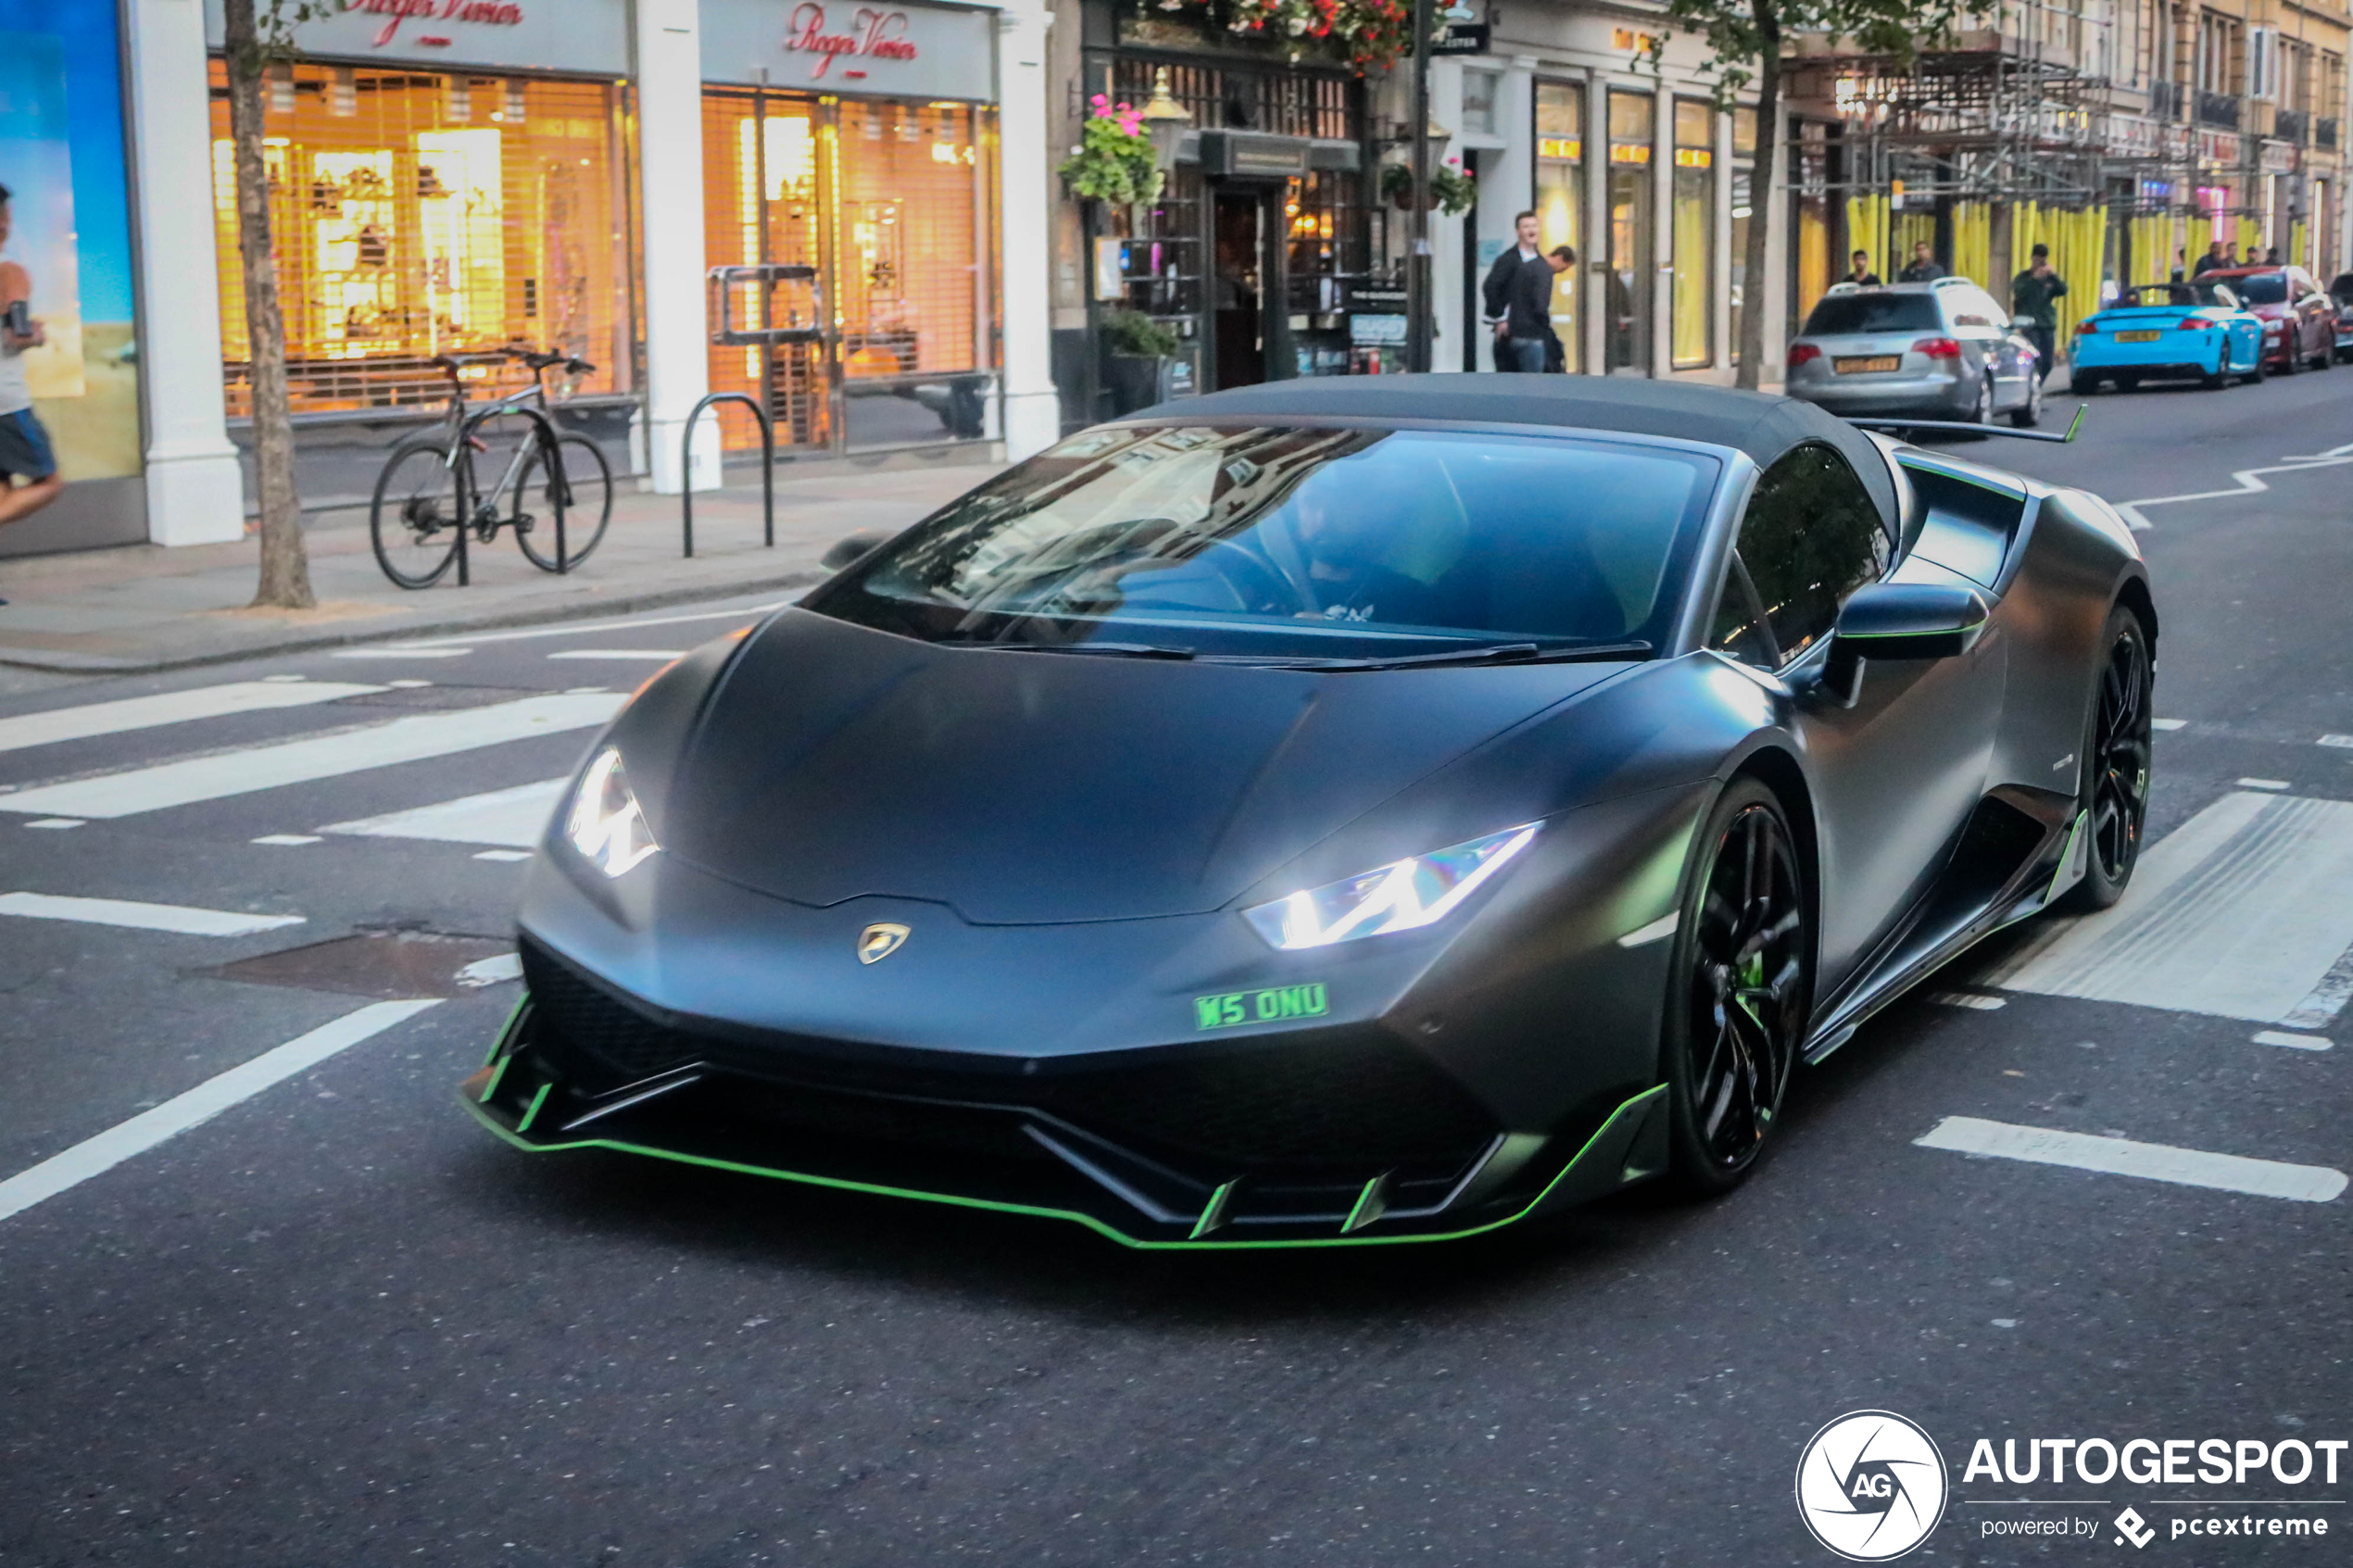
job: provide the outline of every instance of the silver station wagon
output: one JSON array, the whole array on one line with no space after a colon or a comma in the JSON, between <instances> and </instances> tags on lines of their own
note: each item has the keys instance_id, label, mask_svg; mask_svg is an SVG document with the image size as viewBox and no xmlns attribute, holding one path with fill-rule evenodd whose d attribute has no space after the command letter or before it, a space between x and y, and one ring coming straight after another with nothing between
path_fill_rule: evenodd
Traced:
<instances>
[{"instance_id":1,"label":"silver station wagon","mask_svg":"<svg viewBox=\"0 0 2353 1568\"><path fill-rule=\"evenodd\" d=\"M2020 428L2037 424L2042 408L2042 375L2036 348L1987 292L1964 277L1866 288L1839 284L1816 306L1788 350L1786 393L1843 417L1900 417L1989 423L2000 413Z\"/></svg>"}]
</instances>

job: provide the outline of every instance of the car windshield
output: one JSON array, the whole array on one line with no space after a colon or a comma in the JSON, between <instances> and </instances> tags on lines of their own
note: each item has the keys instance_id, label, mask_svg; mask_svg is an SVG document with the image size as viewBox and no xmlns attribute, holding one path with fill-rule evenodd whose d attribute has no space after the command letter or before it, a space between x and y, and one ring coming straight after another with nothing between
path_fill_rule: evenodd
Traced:
<instances>
[{"instance_id":1,"label":"car windshield","mask_svg":"<svg viewBox=\"0 0 2353 1568\"><path fill-rule=\"evenodd\" d=\"M1942 326L1933 296L1926 294L1886 294L1860 292L1825 296L1814 308L1804 328L1805 335L1813 336L1913 331L1938 331Z\"/></svg>"},{"instance_id":2,"label":"car windshield","mask_svg":"<svg viewBox=\"0 0 2353 1568\"><path fill-rule=\"evenodd\" d=\"M2191 283L2147 284L2125 290L2118 303L2124 307L2221 307L2235 308L2240 301L2228 286L2215 281L2201 281Z\"/></svg>"},{"instance_id":3,"label":"car windshield","mask_svg":"<svg viewBox=\"0 0 2353 1568\"><path fill-rule=\"evenodd\" d=\"M1004 473L877 551L805 601L817 613L928 641L1148 657L1372 660L1434 656L1575 657L1580 647L1634 657L1666 643L1719 464L1706 455L1599 439L1352 428L1217 428L1191 425L1087 431Z\"/></svg>"},{"instance_id":4,"label":"car windshield","mask_svg":"<svg viewBox=\"0 0 2353 1568\"><path fill-rule=\"evenodd\" d=\"M2276 304L2284 302L2287 296L2286 275L2282 272L2267 272L2247 275L2232 281L2232 286L2241 299L2250 304Z\"/></svg>"}]
</instances>

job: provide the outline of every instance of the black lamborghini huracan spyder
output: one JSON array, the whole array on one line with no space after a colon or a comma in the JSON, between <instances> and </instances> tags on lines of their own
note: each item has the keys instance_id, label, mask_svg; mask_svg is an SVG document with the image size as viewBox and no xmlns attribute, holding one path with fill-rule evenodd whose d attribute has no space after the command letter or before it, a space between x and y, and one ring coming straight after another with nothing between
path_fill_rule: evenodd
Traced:
<instances>
[{"instance_id":1,"label":"black lamborghini huracan spyder","mask_svg":"<svg viewBox=\"0 0 2353 1568\"><path fill-rule=\"evenodd\" d=\"M614 1148L805 1182L1074 1220L1139 1247L1312 1245L1462 1237L1665 1173L1704 1192L1735 1185L1767 1148L1796 1064L1831 1052L1903 988L1986 934L2054 906L2112 903L2135 867L2149 780L2154 603L2133 536L2102 500L1865 433L1802 403L1719 389L1587 378L1441 376L1292 382L1200 397L1085 432L977 487L749 631L695 651L651 682L596 744L527 877L519 938L528 995L462 1094L479 1118L526 1149Z\"/></svg>"}]
</instances>

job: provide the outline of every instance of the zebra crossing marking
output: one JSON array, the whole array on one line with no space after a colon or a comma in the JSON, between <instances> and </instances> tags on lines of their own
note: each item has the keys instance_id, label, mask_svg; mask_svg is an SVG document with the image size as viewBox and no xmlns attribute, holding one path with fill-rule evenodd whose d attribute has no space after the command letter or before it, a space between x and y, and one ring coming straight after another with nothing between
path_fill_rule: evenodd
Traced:
<instances>
[{"instance_id":1,"label":"zebra crossing marking","mask_svg":"<svg viewBox=\"0 0 2353 1568\"><path fill-rule=\"evenodd\" d=\"M518 852L522 859L540 839L570 779L555 778L464 797L369 818L331 824L319 831L331 834L487 845Z\"/></svg>"},{"instance_id":2,"label":"zebra crossing marking","mask_svg":"<svg viewBox=\"0 0 2353 1568\"><path fill-rule=\"evenodd\" d=\"M2347 1174L2334 1169L2253 1159L2109 1137L1956 1116L1944 1118L1926 1135L1915 1140L1916 1147L2049 1165L2296 1201L2330 1202L2341 1195L2348 1184Z\"/></svg>"},{"instance_id":3,"label":"zebra crossing marking","mask_svg":"<svg viewBox=\"0 0 2353 1568\"><path fill-rule=\"evenodd\" d=\"M0 795L0 812L113 819L363 771L603 724L627 700L618 694L600 692L540 696L473 709L410 715L380 725L252 746Z\"/></svg>"},{"instance_id":4,"label":"zebra crossing marking","mask_svg":"<svg viewBox=\"0 0 2353 1568\"><path fill-rule=\"evenodd\" d=\"M172 905L17 891L0 895L0 916L43 919L209 936L234 936L305 923L304 916L266 915Z\"/></svg>"},{"instance_id":5,"label":"zebra crossing marking","mask_svg":"<svg viewBox=\"0 0 2353 1568\"><path fill-rule=\"evenodd\" d=\"M235 714L307 706L380 692L384 687L374 684L267 678L45 710L0 719L0 753Z\"/></svg>"}]
</instances>

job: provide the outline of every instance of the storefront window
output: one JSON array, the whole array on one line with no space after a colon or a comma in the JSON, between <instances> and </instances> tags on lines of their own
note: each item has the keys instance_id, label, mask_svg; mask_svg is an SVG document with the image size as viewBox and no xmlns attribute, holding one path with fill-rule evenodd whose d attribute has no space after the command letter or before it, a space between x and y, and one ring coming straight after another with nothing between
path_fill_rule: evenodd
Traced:
<instances>
[{"instance_id":1,"label":"storefront window","mask_svg":"<svg viewBox=\"0 0 2353 1568\"><path fill-rule=\"evenodd\" d=\"M46 340L19 358L34 415L45 428L70 496L91 481L133 481L143 469L132 255L116 10L112 6L64 6L0 0L0 182L12 190L7 256L25 269L32 285L28 309ZM134 482L91 506L65 502L6 531L10 549L95 546L145 536L144 513Z\"/></svg>"},{"instance_id":2,"label":"storefront window","mask_svg":"<svg viewBox=\"0 0 2353 1568\"><path fill-rule=\"evenodd\" d=\"M711 347L710 387L762 399L781 445L877 446L983 435L995 292L986 217L992 164L988 112L959 102L838 101L791 94L708 88L703 100L706 261L711 267L774 264L809 269L807 275L737 293L733 316L738 327L808 331L806 340ZM758 447L758 425L741 407L722 407L724 444L733 451Z\"/></svg>"},{"instance_id":3,"label":"storefront window","mask_svg":"<svg viewBox=\"0 0 2353 1568\"><path fill-rule=\"evenodd\" d=\"M1649 373L1652 366L1651 320L1653 307L1654 206L1652 160L1655 100L1647 94L1614 91L1608 94L1609 165L1608 182L1609 257L1605 282L1605 370Z\"/></svg>"},{"instance_id":4,"label":"storefront window","mask_svg":"<svg viewBox=\"0 0 2353 1568\"><path fill-rule=\"evenodd\" d=\"M1535 87L1537 151L1536 202L1542 247L1546 252L1566 244L1577 253L1579 264L1554 276L1551 327L1564 350L1567 370L1572 374L1583 371L1581 318L1579 308L1586 247L1581 225L1586 203L1583 150L1585 94L1582 85L1540 82Z\"/></svg>"},{"instance_id":5,"label":"storefront window","mask_svg":"<svg viewBox=\"0 0 2353 1568\"><path fill-rule=\"evenodd\" d=\"M1495 134L1497 105L1502 73L1491 69L1466 68L1461 78L1462 130L1481 134Z\"/></svg>"},{"instance_id":6,"label":"storefront window","mask_svg":"<svg viewBox=\"0 0 2353 1568\"><path fill-rule=\"evenodd\" d=\"M516 344L573 353L598 365L573 392L625 390L631 354L618 91L611 83L483 77L295 63L286 89L266 94L265 155L293 402L297 412L429 405L447 396L447 381L429 359ZM211 62L214 192L222 302L222 346L232 415L249 415L248 356L224 67ZM476 390L486 393L529 383L521 366L484 366Z\"/></svg>"},{"instance_id":7,"label":"storefront window","mask_svg":"<svg viewBox=\"0 0 2353 1568\"><path fill-rule=\"evenodd\" d=\"M1747 287L1746 257L1754 204L1753 182L1756 147L1756 111L1751 107L1733 110L1733 151L1730 226L1730 281L1729 294L1729 322L1731 364L1741 363L1740 343Z\"/></svg>"},{"instance_id":8,"label":"storefront window","mask_svg":"<svg viewBox=\"0 0 2353 1568\"><path fill-rule=\"evenodd\" d=\"M1671 312L1671 364L1676 370L1703 368L1714 363L1711 345L1716 183L1713 167L1714 113L1705 101L1677 99L1674 107L1675 142L1672 194L1673 281Z\"/></svg>"}]
</instances>

